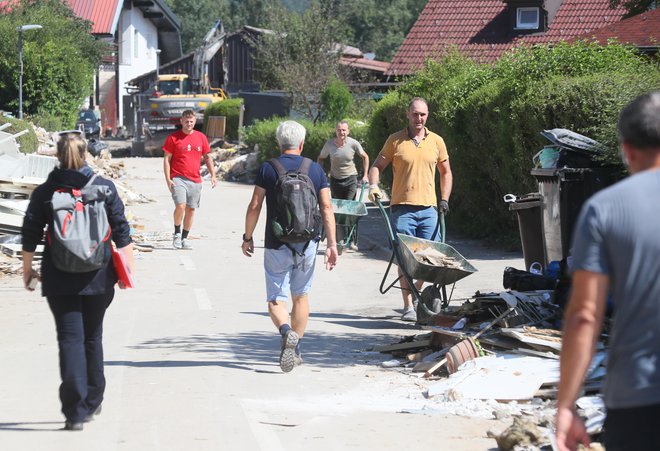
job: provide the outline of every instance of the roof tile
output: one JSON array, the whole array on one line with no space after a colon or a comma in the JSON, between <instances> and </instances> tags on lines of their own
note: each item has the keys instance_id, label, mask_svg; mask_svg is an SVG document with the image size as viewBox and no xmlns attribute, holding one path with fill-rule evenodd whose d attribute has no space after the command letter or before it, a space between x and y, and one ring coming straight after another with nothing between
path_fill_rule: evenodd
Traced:
<instances>
[{"instance_id":1,"label":"roof tile","mask_svg":"<svg viewBox=\"0 0 660 451\"><path fill-rule=\"evenodd\" d=\"M429 0L392 60L390 74L401 75L410 73L416 68L421 67L425 59L439 56L446 46L454 45L467 56L482 62L494 61L505 51L521 43L531 44L553 42L573 38L619 21L624 13L623 9L609 9L609 0L564 0L553 21L546 32L522 37L509 35L509 20L506 3L501 0Z\"/></svg>"}]
</instances>

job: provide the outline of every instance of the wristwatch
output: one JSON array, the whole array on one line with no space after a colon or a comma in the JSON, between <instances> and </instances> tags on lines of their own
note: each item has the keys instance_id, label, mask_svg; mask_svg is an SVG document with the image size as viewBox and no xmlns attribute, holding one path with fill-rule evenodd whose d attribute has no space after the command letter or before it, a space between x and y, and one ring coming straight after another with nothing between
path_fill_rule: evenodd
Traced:
<instances>
[{"instance_id":1,"label":"wristwatch","mask_svg":"<svg viewBox=\"0 0 660 451\"><path fill-rule=\"evenodd\" d=\"M253 241L253 238L249 238L249 240L244 233L242 237L242 238L244 242L249 242Z\"/></svg>"}]
</instances>

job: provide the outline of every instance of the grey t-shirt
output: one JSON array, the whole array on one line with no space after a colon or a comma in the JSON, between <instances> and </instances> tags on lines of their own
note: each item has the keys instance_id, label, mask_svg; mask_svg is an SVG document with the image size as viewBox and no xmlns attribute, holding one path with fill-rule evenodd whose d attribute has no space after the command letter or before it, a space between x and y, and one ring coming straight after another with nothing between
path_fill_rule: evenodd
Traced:
<instances>
[{"instance_id":1,"label":"grey t-shirt","mask_svg":"<svg viewBox=\"0 0 660 451\"><path fill-rule=\"evenodd\" d=\"M632 176L596 194L585 203L576 227L573 242L573 270L583 270L608 275L615 308L613 328L611 333L604 395L606 406L611 409L638 407L660 403L660 170L647 170Z\"/></svg>"},{"instance_id":2,"label":"grey t-shirt","mask_svg":"<svg viewBox=\"0 0 660 451\"><path fill-rule=\"evenodd\" d=\"M364 155L365 153L360 143L351 137L347 137L345 145L338 147L334 138L327 141L323 147L320 154L320 158L325 158L330 157L331 165L331 169L330 173L333 178L338 179L343 179L353 175L357 175L357 170L354 161L355 154Z\"/></svg>"}]
</instances>

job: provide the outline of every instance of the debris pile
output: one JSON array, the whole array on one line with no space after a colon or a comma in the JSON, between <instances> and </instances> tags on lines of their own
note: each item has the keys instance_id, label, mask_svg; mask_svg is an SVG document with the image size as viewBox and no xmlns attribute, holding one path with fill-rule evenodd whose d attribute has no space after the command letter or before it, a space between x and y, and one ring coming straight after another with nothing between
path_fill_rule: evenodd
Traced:
<instances>
[{"instance_id":1,"label":"debris pile","mask_svg":"<svg viewBox=\"0 0 660 451\"><path fill-rule=\"evenodd\" d=\"M40 147L34 154L23 154L16 139L24 133L11 134L4 131L11 124L4 124L0 129L0 255L0 274L9 275L19 274L21 269L21 250L20 231L31 193L39 185L44 183L50 172L59 164L55 156L59 133L48 133L44 129L35 127ZM113 161L106 144L90 140L90 145L96 145L96 151L88 153L87 163L97 174L113 180L125 205L129 206L136 203L151 202L149 198L132 190L120 181L125 175L124 163ZM140 226L134 219L128 221L133 231ZM43 244L36 249L36 259L40 258L43 251Z\"/></svg>"},{"instance_id":2,"label":"debris pile","mask_svg":"<svg viewBox=\"0 0 660 451\"><path fill-rule=\"evenodd\" d=\"M553 303L553 290L538 290L526 292L507 290L500 293L478 293L456 306L451 306L432 317L428 325L421 326L425 333L408 337L395 344L378 347L374 351L391 353L394 358L381 363L381 367L394 369L419 379L422 395L432 403L439 403L470 416L502 418L514 417L512 429L501 433L491 433L501 449L514 449L514 445L536 450L551 443L554 407L559 381L559 355L561 348L561 332L558 328L562 313L559 307ZM579 400L580 413L587 417L588 432L595 435L601 433L606 411L599 393L605 374L604 366L607 356L605 343L601 342L589 369L584 386L584 397Z\"/></svg>"},{"instance_id":3,"label":"debris pile","mask_svg":"<svg viewBox=\"0 0 660 451\"><path fill-rule=\"evenodd\" d=\"M219 180L252 183L258 170L259 164L256 152L249 152L246 147L224 143L222 148L213 151L211 155L214 162L215 173ZM209 172L206 166L202 166L201 171L202 178L206 180L210 178Z\"/></svg>"}]
</instances>

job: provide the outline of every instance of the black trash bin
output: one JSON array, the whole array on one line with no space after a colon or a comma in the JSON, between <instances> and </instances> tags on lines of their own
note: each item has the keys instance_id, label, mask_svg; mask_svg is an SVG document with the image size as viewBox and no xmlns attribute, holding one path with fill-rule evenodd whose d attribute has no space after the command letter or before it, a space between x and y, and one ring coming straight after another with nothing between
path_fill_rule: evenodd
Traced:
<instances>
[{"instance_id":1,"label":"black trash bin","mask_svg":"<svg viewBox=\"0 0 660 451\"><path fill-rule=\"evenodd\" d=\"M546 253L546 263L552 261L559 261L568 256L570 246L574 228L582 206L589 197L598 191L616 182L620 177L620 172L618 168L601 167L603 168L570 168L532 169L531 173L536 179L538 183L543 205L543 217L544 245Z\"/></svg>"},{"instance_id":2,"label":"black trash bin","mask_svg":"<svg viewBox=\"0 0 660 451\"><path fill-rule=\"evenodd\" d=\"M516 198L516 200L509 203L509 210L516 212L517 216L526 271L530 269L533 262L539 262L544 269L548 262L546 254L544 239L543 216L543 199L540 193L532 193Z\"/></svg>"}]
</instances>

